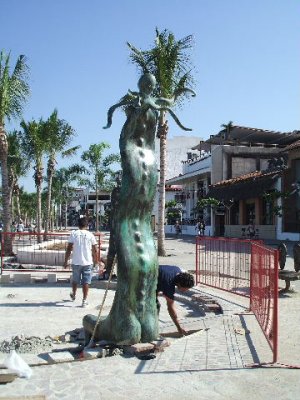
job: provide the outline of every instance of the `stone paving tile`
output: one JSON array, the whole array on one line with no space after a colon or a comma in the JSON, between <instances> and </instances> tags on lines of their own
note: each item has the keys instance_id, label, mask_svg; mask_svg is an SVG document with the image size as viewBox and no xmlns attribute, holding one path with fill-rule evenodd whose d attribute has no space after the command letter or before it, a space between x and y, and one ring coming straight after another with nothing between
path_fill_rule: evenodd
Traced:
<instances>
[{"instance_id":1,"label":"stone paving tile","mask_svg":"<svg viewBox=\"0 0 300 400\"><path fill-rule=\"evenodd\" d=\"M253 360L247 341L246 336L237 337L234 329L238 325L239 321L238 316L217 316L202 320L203 329L207 329L172 342L171 347L163 352L157 355L156 359L152 360L144 366L142 372L146 373L164 371L170 370L175 371L229 368L244 368L246 364ZM243 351L239 348L244 346ZM185 327L189 328L188 323Z\"/></svg>"}]
</instances>

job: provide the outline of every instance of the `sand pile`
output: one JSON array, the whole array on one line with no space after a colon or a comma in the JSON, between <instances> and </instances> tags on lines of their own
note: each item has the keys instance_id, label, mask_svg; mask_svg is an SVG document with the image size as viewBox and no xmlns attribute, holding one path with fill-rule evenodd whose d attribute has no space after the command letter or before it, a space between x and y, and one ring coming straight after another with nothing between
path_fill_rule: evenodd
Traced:
<instances>
[{"instance_id":1,"label":"sand pile","mask_svg":"<svg viewBox=\"0 0 300 400\"><path fill-rule=\"evenodd\" d=\"M15 350L19 353L28 353L37 354L41 352L47 352L51 350L53 346L53 340L50 336L43 338L35 336L26 337L25 335L19 335L10 338L12 339L4 340L0 343L0 352L5 353L10 353L10 351Z\"/></svg>"}]
</instances>

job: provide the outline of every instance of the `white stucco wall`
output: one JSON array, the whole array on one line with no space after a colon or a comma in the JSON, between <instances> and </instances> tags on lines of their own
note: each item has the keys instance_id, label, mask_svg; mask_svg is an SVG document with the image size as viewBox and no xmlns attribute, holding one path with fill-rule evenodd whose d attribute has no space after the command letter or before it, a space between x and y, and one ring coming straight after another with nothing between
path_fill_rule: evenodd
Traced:
<instances>
[{"instance_id":1,"label":"white stucco wall","mask_svg":"<svg viewBox=\"0 0 300 400\"><path fill-rule=\"evenodd\" d=\"M191 151L191 148L197 145L202 140L200 137L192 136L186 136L182 135L180 136L175 136L167 139L167 164L166 179L169 179L182 173L182 165L181 161L187 160L187 152ZM158 200L159 194L157 189L156 195L153 208L152 215L154 215L157 224L158 218ZM155 152L157 164L159 170L160 160L160 146L159 139L156 139L155 146ZM166 191L166 202L173 200L176 192L170 192ZM194 153L200 153L195 150Z\"/></svg>"},{"instance_id":2,"label":"white stucco wall","mask_svg":"<svg viewBox=\"0 0 300 400\"><path fill-rule=\"evenodd\" d=\"M199 144L202 139L200 137L192 136L187 136L181 135L167 138L167 163L166 180L179 175L182 171L182 165L181 161L187 160L187 152L191 151L191 148ZM155 148L155 152L159 169L159 153L160 155L159 139L156 139ZM198 150L194 150L193 153L199 154Z\"/></svg>"}]
</instances>

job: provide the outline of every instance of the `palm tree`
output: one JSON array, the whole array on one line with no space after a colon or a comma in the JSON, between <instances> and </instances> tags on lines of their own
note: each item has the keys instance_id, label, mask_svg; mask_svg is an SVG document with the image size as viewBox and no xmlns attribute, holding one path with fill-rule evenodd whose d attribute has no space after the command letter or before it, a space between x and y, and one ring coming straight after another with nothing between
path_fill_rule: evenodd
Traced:
<instances>
[{"instance_id":1,"label":"palm tree","mask_svg":"<svg viewBox=\"0 0 300 400\"><path fill-rule=\"evenodd\" d=\"M225 131L224 139L227 140L230 138L230 134L234 126L233 123L233 121L229 121L228 124L222 124L221 127L225 129L222 130Z\"/></svg>"},{"instance_id":2,"label":"palm tree","mask_svg":"<svg viewBox=\"0 0 300 400\"><path fill-rule=\"evenodd\" d=\"M43 157L46 152L48 147L47 140L47 132L45 128L45 123L41 118L38 122L34 120L27 123L23 120L21 122L21 126L23 130L22 135L22 141L25 152L29 160L34 160L34 176L35 184L37 192L37 222L36 226L38 235L41 233L42 227L42 193L43 171ZM38 237L40 242L40 235L39 236Z\"/></svg>"},{"instance_id":3,"label":"palm tree","mask_svg":"<svg viewBox=\"0 0 300 400\"><path fill-rule=\"evenodd\" d=\"M65 176L65 172L66 168L62 168L54 171L51 190L52 192L51 199L52 197L51 205L52 209L50 215L51 222L50 223L51 227L56 225L56 228L62 229L62 220L61 215L62 205L65 200L63 194L63 181Z\"/></svg>"},{"instance_id":4,"label":"palm tree","mask_svg":"<svg viewBox=\"0 0 300 400\"><path fill-rule=\"evenodd\" d=\"M47 143L48 145L47 152L49 156L47 166L47 208L45 226L44 240L47 240L47 232L50 227L51 213L52 182L55 169L56 157L59 152L63 157L73 156L80 146L75 146L66 150L65 148L69 145L73 138L75 134L74 129L67 123L63 120L58 118L58 112L56 108L45 123L45 127L47 138Z\"/></svg>"},{"instance_id":5,"label":"palm tree","mask_svg":"<svg viewBox=\"0 0 300 400\"><path fill-rule=\"evenodd\" d=\"M60 168L54 172L53 181L53 192L54 200L59 209L58 221L57 225L62 229L62 222L64 219L65 230L67 227L67 216L68 202L72 197L74 190L73 183L80 180L85 170L83 167L77 164L73 164L67 168ZM62 212L63 206L65 210L63 218Z\"/></svg>"},{"instance_id":6,"label":"palm tree","mask_svg":"<svg viewBox=\"0 0 300 400\"><path fill-rule=\"evenodd\" d=\"M29 86L27 82L28 76L28 68L25 56L21 54L18 58L12 73L10 73L10 52L7 56L4 51L1 51L0 56L0 158L1 166L2 188L2 196L3 218L4 231L8 232L10 230L11 220L11 214L9 196L9 183L7 162L8 148L8 144L5 129L5 119L10 120L13 118L20 118L26 101L29 94ZM11 241L6 240L4 246L5 253L10 253L12 249L11 246Z\"/></svg>"},{"instance_id":7,"label":"palm tree","mask_svg":"<svg viewBox=\"0 0 300 400\"><path fill-rule=\"evenodd\" d=\"M100 230L99 229L99 217L98 206L99 188L104 186L109 178L114 174L110 167L113 163L120 162L120 158L119 154L111 154L103 158L103 154L106 149L110 148L110 145L104 142L99 143L90 145L89 149L83 153L81 157L82 161L86 162L88 166L88 170L85 171L92 176L91 178L87 178L81 183L85 183L91 187L95 190L96 200L96 231Z\"/></svg>"},{"instance_id":8,"label":"palm tree","mask_svg":"<svg viewBox=\"0 0 300 400\"><path fill-rule=\"evenodd\" d=\"M62 168L54 171L52 183L52 194L51 196L52 200L51 205L52 209L50 215L51 220L50 224L52 230L52 226L54 226L58 229L62 230L62 205L65 201L63 189L64 184L65 172L66 168Z\"/></svg>"},{"instance_id":9,"label":"palm tree","mask_svg":"<svg viewBox=\"0 0 300 400\"><path fill-rule=\"evenodd\" d=\"M182 99L181 95L186 96L187 92L185 88L193 83L191 71L191 64L190 53L193 43L193 36L187 36L180 40L176 40L174 34L166 30L160 32L156 28L156 35L154 47L147 51L140 51L128 43L128 45L131 51L130 58L143 72L150 72L156 77L157 83L157 96L167 98L172 98L181 104ZM159 192L158 229L158 256L166 256L164 224L165 218L165 192L166 170L166 151L168 127L168 123L165 111L160 111L159 124L157 135L160 139L160 169ZM195 94L191 89L190 93Z\"/></svg>"},{"instance_id":10,"label":"palm tree","mask_svg":"<svg viewBox=\"0 0 300 400\"><path fill-rule=\"evenodd\" d=\"M20 134L15 130L7 135L8 145L8 161L9 183L9 193L10 203L12 206L13 198L14 196L16 200L17 218L19 220L21 216L20 207L20 198L19 200L20 190L19 184L18 182L19 178L26 175L29 169L30 163L23 151Z\"/></svg>"},{"instance_id":11,"label":"palm tree","mask_svg":"<svg viewBox=\"0 0 300 400\"><path fill-rule=\"evenodd\" d=\"M36 198L36 193L29 193L23 190L23 188L20 188L20 212L24 219L25 224L31 224L35 221L37 216L36 213L36 208L32 206L32 205L37 203Z\"/></svg>"}]
</instances>

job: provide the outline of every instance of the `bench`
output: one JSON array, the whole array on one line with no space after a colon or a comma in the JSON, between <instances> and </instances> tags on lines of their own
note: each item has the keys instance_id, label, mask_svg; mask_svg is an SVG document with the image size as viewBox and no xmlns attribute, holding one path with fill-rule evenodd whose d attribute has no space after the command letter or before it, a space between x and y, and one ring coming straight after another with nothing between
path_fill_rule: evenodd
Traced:
<instances>
[{"instance_id":1,"label":"bench","mask_svg":"<svg viewBox=\"0 0 300 400\"><path fill-rule=\"evenodd\" d=\"M278 273L278 278L282 280L285 280L286 286L286 287L280 290L280 293L284 293L288 291L290 288L290 282L293 281L300 280L300 272L289 271L287 270L280 270Z\"/></svg>"}]
</instances>

